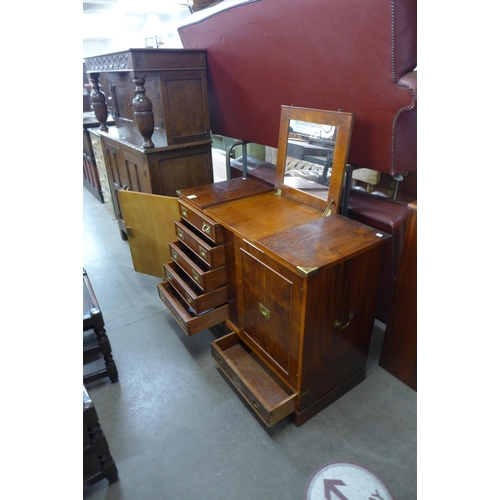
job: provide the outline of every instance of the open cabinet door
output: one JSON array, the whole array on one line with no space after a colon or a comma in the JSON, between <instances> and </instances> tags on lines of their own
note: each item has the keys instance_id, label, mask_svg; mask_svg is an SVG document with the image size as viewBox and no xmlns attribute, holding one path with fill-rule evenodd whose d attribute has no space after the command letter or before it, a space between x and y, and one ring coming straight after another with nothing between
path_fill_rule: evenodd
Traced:
<instances>
[{"instance_id":1,"label":"open cabinet door","mask_svg":"<svg viewBox=\"0 0 500 500\"><path fill-rule=\"evenodd\" d=\"M135 271L161 278L165 276L163 265L171 260L169 244L177 239L174 222L180 220L178 198L121 190L118 193L123 217L126 227L130 249Z\"/></svg>"}]
</instances>

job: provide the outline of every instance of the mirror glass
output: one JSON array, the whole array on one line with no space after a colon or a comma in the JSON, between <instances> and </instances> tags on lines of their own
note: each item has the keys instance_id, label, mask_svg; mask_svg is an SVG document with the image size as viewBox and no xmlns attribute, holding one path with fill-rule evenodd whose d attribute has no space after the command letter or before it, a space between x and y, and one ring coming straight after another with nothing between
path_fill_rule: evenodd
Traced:
<instances>
[{"instance_id":1,"label":"mirror glass","mask_svg":"<svg viewBox=\"0 0 500 500\"><path fill-rule=\"evenodd\" d=\"M300 190L308 192L312 195L327 200L331 174L337 127L332 125L294 120L289 120L289 126L287 148L285 164L284 184Z\"/></svg>"},{"instance_id":2,"label":"mirror glass","mask_svg":"<svg viewBox=\"0 0 500 500\"><path fill-rule=\"evenodd\" d=\"M338 213L341 205L340 201L344 180L344 175L352 130L353 118L351 113L329 111L289 106L282 106L281 113L276 172L275 187L278 193L299 202L321 210L329 210L329 213Z\"/></svg>"}]
</instances>

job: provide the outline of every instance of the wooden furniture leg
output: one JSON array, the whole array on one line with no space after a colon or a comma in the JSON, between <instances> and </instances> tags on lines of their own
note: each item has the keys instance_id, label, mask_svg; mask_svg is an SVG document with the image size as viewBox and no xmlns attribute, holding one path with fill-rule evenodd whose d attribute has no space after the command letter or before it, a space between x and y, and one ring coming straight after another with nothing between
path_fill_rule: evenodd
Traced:
<instances>
[{"instance_id":1,"label":"wooden furniture leg","mask_svg":"<svg viewBox=\"0 0 500 500\"><path fill-rule=\"evenodd\" d=\"M92 401L84 387L83 390L83 484L93 484L105 478L111 483L118 481L118 470L111 454L109 448L106 438L100 424L97 412Z\"/></svg>"}]
</instances>

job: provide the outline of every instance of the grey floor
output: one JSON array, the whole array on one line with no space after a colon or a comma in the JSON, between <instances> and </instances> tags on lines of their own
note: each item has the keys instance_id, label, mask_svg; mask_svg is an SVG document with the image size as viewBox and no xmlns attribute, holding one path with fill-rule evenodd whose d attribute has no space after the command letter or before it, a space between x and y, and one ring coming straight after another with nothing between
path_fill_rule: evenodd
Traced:
<instances>
[{"instance_id":1,"label":"grey floor","mask_svg":"<svg viewBox=\"0 0 500 500\"><path fill-rule=\"evenodd\" d=\"M156 285L160 279L135 272L127 243L120 238L117 223L89 191L83 188L83 266L87 271L101 307L119 373L119 382L113 384L105 379L88 384L87 389L95 405L119 473L119 480L110 486L106 480L84 488L83 497L90 499L162 500L225 499L261 500L302 500L309 480L316 470L330 462L351 462L367 468L385 483L395 500L417 499L417 394L377 365L383 334L383 324L376 321L366 380L301 427L296 427L288 418L268 430L257 420L218 371L210 352L210 344L218 335L208 330L191 337L184 334L158 297Z\"/></svg>"}]
</instances>

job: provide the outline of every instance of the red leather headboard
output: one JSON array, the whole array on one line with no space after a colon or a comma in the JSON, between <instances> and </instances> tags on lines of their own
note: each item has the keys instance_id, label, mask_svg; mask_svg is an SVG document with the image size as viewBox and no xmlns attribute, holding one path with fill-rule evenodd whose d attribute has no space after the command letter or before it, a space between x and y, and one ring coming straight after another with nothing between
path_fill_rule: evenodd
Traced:
<instances>
[{"instance_id":1,"label":"red leather headboard","mask_svg":"<svg viewBox=\"0 0 500 500\"><path fill-rule=\"evenodd\" d=\"M416 43L417 11L416 0L268 0L226 1L192 15L190 22L178 29L184 48L203 48L207 50L208 86L212 132L242 140L277 147L281 105L288 105L354 113L354 124L348 162L357 167L365 167L392 174L416 170L416 92L417 86L416 63Z\"/></svg>"}]
</instances>

